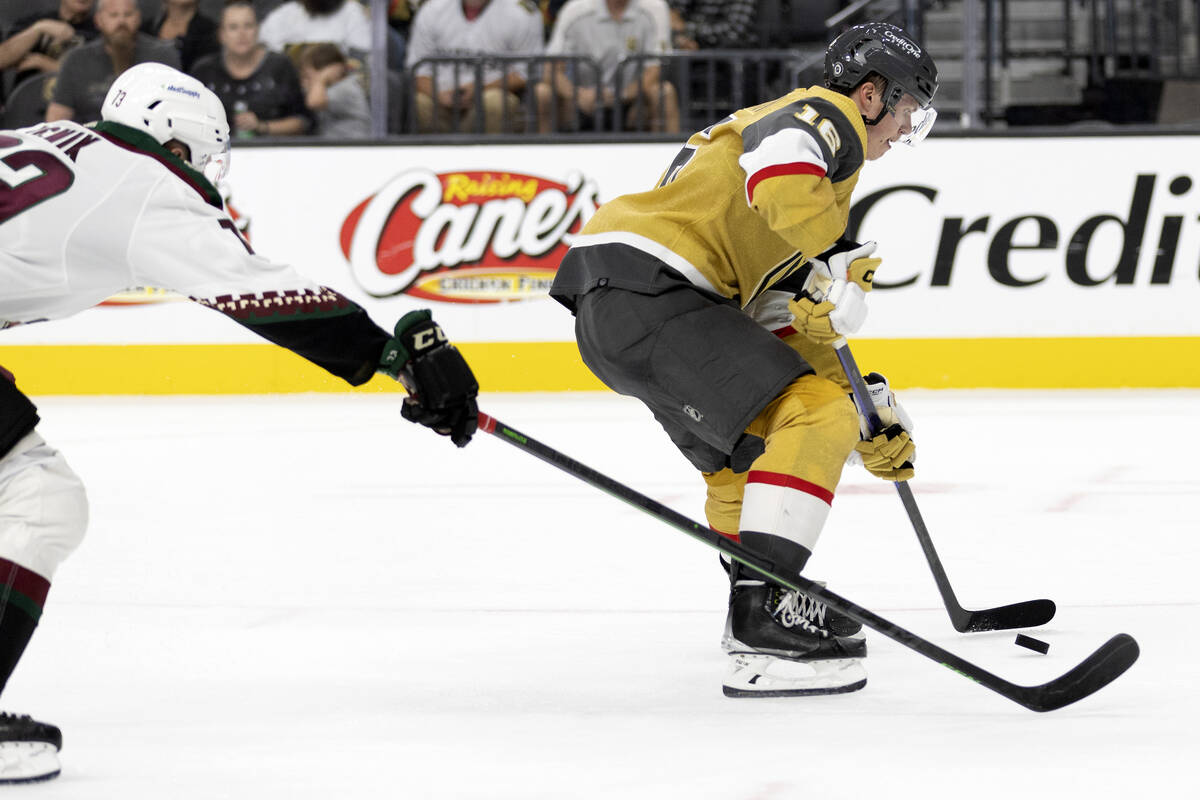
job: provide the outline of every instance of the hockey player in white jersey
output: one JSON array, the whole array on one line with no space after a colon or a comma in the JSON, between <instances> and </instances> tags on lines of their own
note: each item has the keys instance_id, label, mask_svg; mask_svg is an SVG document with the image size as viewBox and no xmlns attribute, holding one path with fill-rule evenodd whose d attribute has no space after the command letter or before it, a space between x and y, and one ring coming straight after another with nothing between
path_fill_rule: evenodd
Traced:
<instances>
[{"instance_id":1,"label":"hockey player in white jersey","mask_svg":"<svg viewBox=\"0 0 1200 800\"><path fill-rule=\"evenodd\" d=\"M407 313L389 334L373 323L362 308L333 290L315 284L291 268L257 256L232 223L214 186L229 167L229 127L220 100L196 80L161 64L141 64L120 75L105 98L101 122L89 127L67 121L0 133L0 328L64 317L86 309L127 287L152 286L173 290L225 314L269 340L291 350L356 386L380 370L405 384L404 416L466 445L475 430L477 384L469 367L426 311ZM80 542L88 521L84 488L61 455L37 434L37 411L6 370L0 369L0 691L11 675L37 625L56 568ZM0 783L42 780L59 774L60 730L27 717L0 713Z\"/></svg>"}]
</instances>

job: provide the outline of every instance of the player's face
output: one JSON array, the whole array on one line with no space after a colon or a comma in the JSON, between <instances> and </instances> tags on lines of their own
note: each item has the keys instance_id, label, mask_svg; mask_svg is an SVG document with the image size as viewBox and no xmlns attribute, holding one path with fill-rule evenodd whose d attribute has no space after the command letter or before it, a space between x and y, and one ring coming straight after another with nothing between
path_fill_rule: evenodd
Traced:
<instances>
[{"instance_id":1,"label":"player's face","mask_svg":"<svg viewBox=\"0 0 1200 800\"><path fill-rule=\"evenodd\" d=\"M866 160L876 160L886 154L894 143L914 133L914 115L920 115L921 110L916 100L906 93L897 104L891 113L885 114L878 124L867 127L868 141Z\"/></svg>"},{"instance_id":2,"label":"player's face","mask_svg":"<svg viewBox=\"0 0 1200 800\"><path fill-rule=\"evenodd\" d=\"M219 30L219 39L222 46L231 54L240 56L248 54L256 48L258 39L258 25L255 12L251 8L244 6L232 6L225 9Z\"/></svg>"}]
</instances>

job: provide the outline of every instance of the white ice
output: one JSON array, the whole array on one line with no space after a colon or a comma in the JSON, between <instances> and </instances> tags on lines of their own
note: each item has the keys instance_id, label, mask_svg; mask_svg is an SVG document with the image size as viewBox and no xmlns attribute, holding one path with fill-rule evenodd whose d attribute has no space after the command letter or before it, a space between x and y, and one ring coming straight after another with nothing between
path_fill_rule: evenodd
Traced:
<instances>
[{"instance_id":1,"label":"white ice","mask_svg":"<svg viewBox=\"0 0 1200 800\"><path fill-rule=\"evenodd\" d=\"M1061 674L1116 632L1134 634L1144 650L1140 662L1111 686L1067 709L1037 715L878 635L870 635L869 686L856 694L821 698L732 700L719 691L726 658L718 648L727 584L712 550L490 436L481 436L464 450L399 418L396 397L322 396L239 398L41 398L42 433L65 453L89 487L93 516L88 539L56 577L41 627L4 696L4 707L54 722L64 730L63 776L52 783L3 790L4 798L204 798L382 798L775 800L785 798L1198 798L1199 706L1196 683L1200 613L1200 487L1196 425L1200 391L906 392L920 447L915 493L961 602L972 609L1049 596L1060 608L1052 623L1031 633L1051 644L1048 656L1014 646L1014 631L959 636L951 627L893 487L856 470L847 473L809 573L848 597L1011 681L1035 685ZM702 484L639 405L610 395L484 396L482 407L503 421L696 518L702 517Z\"/></svg>"}]
</instances>

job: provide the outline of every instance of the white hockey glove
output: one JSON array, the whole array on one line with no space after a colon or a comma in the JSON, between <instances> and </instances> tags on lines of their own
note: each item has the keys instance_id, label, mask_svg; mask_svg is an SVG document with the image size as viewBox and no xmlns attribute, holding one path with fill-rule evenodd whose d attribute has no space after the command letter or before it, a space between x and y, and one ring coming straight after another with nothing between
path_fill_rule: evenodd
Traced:
<instances>
[{"instance_id":1,"label":"white hockey glove","mask_svg":"<svg viewBox=\"0 0 1200 800\"><path fill-rule=\"evenodd\" d=\"M871 372L864 379L883 428L875 436L871 436L870 422L863 414L859 415L861 441L847 459L847 463L862 463L867 470L877 477L892 481L908 481L914 476L915 445L910 437L913 427L912 420L896 399L886 379L878 373Z\"/></svg>"},{"instance_id":2,"label":"white hockey glove","mask_svg":"<svg viewBox=\"0 0 1200 800\"><path fill-rule=\"evenodd\" d=\"M844 240L820 255L810 259L811 271L801 294L789 303L789 307L796 319L796 328L804 333L810 340L823 344L831 343L840 336L856 333L865 321L867 313L866 294L871 290L873 279L882 259L871 257L877 247L875 242L860 244Z\"/></svg>"}]
</instances>

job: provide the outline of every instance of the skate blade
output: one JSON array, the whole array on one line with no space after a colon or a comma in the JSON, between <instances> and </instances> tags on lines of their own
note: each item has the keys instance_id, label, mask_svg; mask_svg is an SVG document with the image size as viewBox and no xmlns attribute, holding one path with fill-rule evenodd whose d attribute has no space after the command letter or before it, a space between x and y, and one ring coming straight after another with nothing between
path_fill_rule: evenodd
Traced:
<instances>
[{"instance_id":1,"label":"skate blade","mask_svg":"<svg viewBox=\"0 0 1200 800\"><path fill-rule=\"evenodd\" d=\"M739 652L731 654L730 667L722 688L726 697L788 697L839 694L861 690L867 683L866 673L859 659L804 661L779 658L767 654Z\"/></svg>"},{"instance_id":2,"label":"skate blade","mask_svg":"<svg viewBox=\"0 0 1200 800\"><path fill-rule=\"evenodd\" d=\"M53 745L42 742L2 742L0 746L0 784L30 783L49 780L58 776L61 770L57 750Z\"/></svg>"},{"instance_id":3,"label":"skate blade","mask_svg":"<svg viewBox=\"0 0 1200 800\"><path fill-rule=\"evenodd\" d=\"M792 651L760 647L756 648L746 644L733 637L731 633L726 633L722 638L720 644L723 651L731 656L737 653L761 653L786 659L815 661L820 660L859 660L869 655L865 636L834 637L842 645L840 653L826 655L810 652Z\"/></svg>"}]
</instances>

